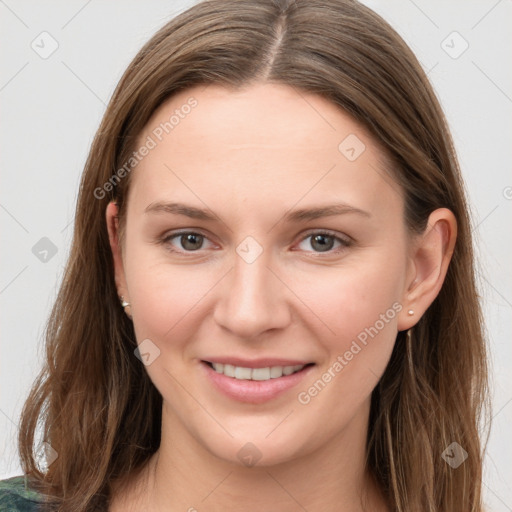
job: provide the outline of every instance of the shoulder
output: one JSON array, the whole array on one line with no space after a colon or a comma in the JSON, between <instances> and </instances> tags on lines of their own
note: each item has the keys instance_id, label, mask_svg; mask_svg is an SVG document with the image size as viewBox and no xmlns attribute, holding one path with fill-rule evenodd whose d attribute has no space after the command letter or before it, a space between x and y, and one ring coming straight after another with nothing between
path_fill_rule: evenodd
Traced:
<instances>
[{"instance_id":1,"label":"shoulder","mask_svg":"<svg viewBox=\"0 0 512 512\"><path fill-rule=\"evenodd\" d=\"M43 495L31 488L29 479L25 476L17 476L4 480L0 480L0 512L35 512L39 510L39 506L44 502Z\"/></svg>"}]
</instances>

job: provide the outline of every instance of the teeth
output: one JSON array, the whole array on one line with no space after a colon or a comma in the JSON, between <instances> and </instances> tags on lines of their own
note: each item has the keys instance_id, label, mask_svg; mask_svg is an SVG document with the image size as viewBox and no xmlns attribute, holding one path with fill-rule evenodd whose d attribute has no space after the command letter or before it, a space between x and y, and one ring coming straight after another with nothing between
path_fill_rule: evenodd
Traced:
<instances>
[{"instance_id":1,"label":"teeth","mask_svg":"<svg viewBox=\"0 0 512 512\"><path fill-rule=\"evenodd\" d=\"M271 377L271 372L269 367L264 367L266 368L258 368L252 369L252 380L258 380L262 381L265 380L269 380Z\"/></svg>"},{"instance_id":2,"label":"teeth","mask_svg":"<svg viewBox=\"0 0 512 512\"><path fill-rule=\"evenodd\" d=\"M239 367L235 367L235 378L242 380L252 379L251 378L251 369L247 368Z\"/></svg>"},{"instance_id":3,"label":"teeth","mask_svg":"<svg viewBox=\"0 0 512 512\"><path fill-rule=\"evenodd\" d=\"M263 381L290 375L304 368L305 365L285 366L279 366L260 368L256 368L236 367L229 364L211 363L216 372L234 378L241 380L252 380Z\"/></svg>"},{"instance_id":4,"label":"teeth","mask_svg":"<svg viewBox=\"0 0 512 512\"><path fill-rule=\"evenodd\" d=\"M283 372L283 371L282 367L271 367L270 370L270 378L278 378L282 376Z\"/></svg>"}]
</instances>

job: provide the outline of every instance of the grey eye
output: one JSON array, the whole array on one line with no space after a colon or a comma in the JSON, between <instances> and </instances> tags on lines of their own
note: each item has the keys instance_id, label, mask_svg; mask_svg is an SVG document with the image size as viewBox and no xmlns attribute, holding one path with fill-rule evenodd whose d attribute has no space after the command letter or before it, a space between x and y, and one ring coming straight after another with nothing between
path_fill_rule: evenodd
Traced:
<instances>
[{"instance_id":1,"label":"grey eye","mask_svg":"<svg viewBox=\"0 0 512 512\"><path fill-rule=\"evenodd\" d=\"M192 251L200 249L204 240L204 236L196 233L189 233L185 234L178 235L180 238L180 242L182 245L182 247L188 251Z\"/></svg>"}]
</instances>

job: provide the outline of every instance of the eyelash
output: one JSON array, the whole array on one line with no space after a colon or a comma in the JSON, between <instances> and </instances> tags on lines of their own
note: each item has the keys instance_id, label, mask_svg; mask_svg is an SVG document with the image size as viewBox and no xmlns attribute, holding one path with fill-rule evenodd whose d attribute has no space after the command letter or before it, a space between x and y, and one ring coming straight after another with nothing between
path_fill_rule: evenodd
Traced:
<instances>
[{"instance_id":1,"label":"eyelash","mask_svg":"<svg viewBox=\"0 0 512 512\"><path fill-rule=\"evenodd\" d=\"M344 238L337 235L333 232L328 230L318 230L316 231L310 231L301 238L300 243L316 235L321 235L328 236L339 242L341 246L337 250L333 249L324 252L306 251L318 256L327 255L333 255L338 254L349 247L353 244L353 240L348 237ZM158 242L169 247L169 252L185 255L197 253L201 251L201 249L193 251L177 250L170 245L170 242L175 238L186 235L199 235L208 241L208 237L200 232L190 231L179 231L164 235Z\"/></svg>"}]
</instances>

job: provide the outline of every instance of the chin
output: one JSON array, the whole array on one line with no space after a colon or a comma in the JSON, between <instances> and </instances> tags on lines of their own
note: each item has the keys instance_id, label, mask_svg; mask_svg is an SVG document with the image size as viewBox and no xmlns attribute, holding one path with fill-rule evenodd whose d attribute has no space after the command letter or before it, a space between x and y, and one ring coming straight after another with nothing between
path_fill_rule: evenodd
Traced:
<instances>
[{"instance_id":1,"label":"chin","mask_svg":"<svg viewBox=\"0 0 512 512\"><path fill-rule=\"evenodd\" d=\"M238 466L250 468L257 467L269 467L286 463L306 455L307 451L304 447L306 440L302 442L289 432L283 431L284 436L277 436L273 439L274 433L267 437L267 431L263 435L260 428L259 431L250 431L249 429L245 435L237 435L233 438L224 436L218 443L213 442L211 437L204 440L205 447L213 456L226 462ZM311 447L311 452L314 448L315 447Z\"/></svg>"}]
</instances>

